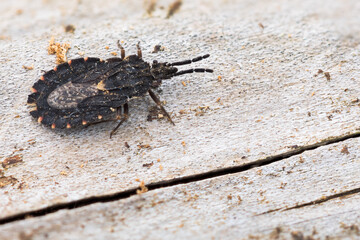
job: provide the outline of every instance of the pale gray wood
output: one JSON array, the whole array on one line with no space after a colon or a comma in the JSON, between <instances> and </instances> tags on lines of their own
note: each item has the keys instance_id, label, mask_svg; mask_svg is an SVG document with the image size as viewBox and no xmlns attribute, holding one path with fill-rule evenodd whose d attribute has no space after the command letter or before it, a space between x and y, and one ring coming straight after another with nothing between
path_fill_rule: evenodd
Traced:
<instances>
[{"instance_id":1,"label":"pale gray wood","mask_svg":"<svg viewBox=\"0 0 360 240\"><path fill-rule=\"evenodd\" d=\"M292 234L301 234L305 237L312 235L313 239L331 237L347 237L355 239L359 237L360 193L332 199L323 203L286 211L287 208L329 197L339 193L360 187L359 139L353 139L341 143L319 148L274 164L252 169L244 172L192 183L156 190L122 200L106 203L100 203L77 209L60 211L46 216L8 224L0 227L0 239L16 239L22 236L30 236L36 239L146 239L168 239L173 238L182 239L186 238L193 239L252 239L251 235L263 239L275 239L277 231L280 239L290 239ZM349 155L341 152L344 146L348 147ZM282 209L268 214L261 214L275 209Z\"/></svg>"},{"instance_id":2,"label":"pale gray wood","mask_svg":"<svg viewBox=\"0 0 360 240\"><path fill-rule=\"evenodd\" d=\"M294 1L290 3L279 1L195 1L184 3L180 11L171 18L165 21L166 10L157 9L152 19L144 15L145 11L142 2L108 1L85 3L74 1L39 1L3 2L0 7L2 40L0 46L0 123L1 161L15 154L22 154L23 162L3 171L4 176L18 179L17 183L0 189L0 218L27 211L88 197L126 190L139 184L138 179L147 183L209 171L214 169L238 165L290 150L292 146L310 144L332 136L343 135L357 130L360 111L358 104L359 91L359 5L357 1ZM209 53L211 58L195 65L214 68L215 74L187 75L164 82L160 96L162 100L166 100L166 109L173 112L175 127L165 121L146 122L147 111L153 104L149 98L144 101L136 100L130 104L130 119L111 140L107 137L115 124L106 123L84 129L67 131L52 131L36 124L28 114L29 108L25 104L29 89L44 70L49 70L55 66L55 57L47 54L46 48L52 35L60 42L70 41L72 48L68 54L69 59L80 57L79 52L83 52L87 56L114 57L109 53L116 50L116 40L123 40L128 55L136 52L135 45L140 39L144 58L149 61L153 59L175 61ZM63 25L73 23L76 29L74 34L64 33ZM150 53L154 46L159 43L167 49L157 54ZM331 74L330 82L321 74L315 76L319 68ZM199 111L199 106L210 106L203 115L196 115L194 109ZM21 65L35 66L33 71L25 71ZM337 170L328 171L329 177L337 176ZM325 181L324 191L329 191L333 188ZM149 144L151 148L137 148L141 144ZM160 5L168 6L172 1L163 1ZM154 166L147 168L142 165L152 162ZM125 147L124 142L129 142L130 150ZM314 198L304 195L304 200ZM261 177L255 182L263 183ZM258 27L261 22L266 28ZM220 74L222 81L217 81ZM18 9L23 11L16 15Z\"/></svg>"}]
</instances>

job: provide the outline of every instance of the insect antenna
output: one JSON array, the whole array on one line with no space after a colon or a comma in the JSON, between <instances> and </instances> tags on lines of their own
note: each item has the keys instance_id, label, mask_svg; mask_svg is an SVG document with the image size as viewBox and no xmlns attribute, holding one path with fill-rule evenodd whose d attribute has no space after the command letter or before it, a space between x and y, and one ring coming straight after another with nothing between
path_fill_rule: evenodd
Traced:
<instances>
[{"instance_id":1,"label":"insect antenna","mask_svg":"<svg viewBox=\"0 0 360 240\"><path fill-rule=\"evenodd\" d=\"M211 69L199 68L195 68L193 69L189 69L180 71L174 74L173 76L177 76L185 74L188 74L196 72L207 72L211 73L214 71Z\"/></svg>"},{"instance_id":2,"label":"insect antenna","mask_svg":"<svg viewBox=\"0 0 360 240\"><path fill-rule=\"evenodd\" d=\"M170 63L170 66L177 66L190 64L194 62L200 61L209 57L211 55L207 54L205 55L194 58L190 60L186 60L172 63Z\"/></svg>"},{"instance_id":3,"label":"insect antenna","mask_svg":"<svg viewBox=\"0 0 360 240\"><path fill-rule=\"evenodd\" d=\"M190 60L186 60L172 63L168 64L171 66L177 66L191 64L191 63L200 61L209 57L211 55L207 54L206 55L200 56L197 57ZM178 75L188 74L196 72L207 72L212 73L213 71L212 69L200 68L192 68L194 69L189 69L180 71L174 74L173 76L180 76Z\"/></svg>"}]
</instances>

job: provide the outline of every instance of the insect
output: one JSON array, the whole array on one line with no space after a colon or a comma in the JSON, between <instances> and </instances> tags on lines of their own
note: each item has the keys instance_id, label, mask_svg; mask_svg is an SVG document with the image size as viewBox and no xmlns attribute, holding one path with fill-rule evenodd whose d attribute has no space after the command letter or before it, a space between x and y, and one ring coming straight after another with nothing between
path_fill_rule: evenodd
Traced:
<instances>
[{"instance_id":1,"label":"insect","mask_svg":"<svg viewBox=\"0 0 360 240\"><path fill-rule=\"evenodd\" d=\"M31 88L32 94L29 95L27 103L36 107L29 112L38 122L43 124L52 128L71 128L84 125L89 125L107 121L120 121L110 134L110 138L116 131L129 117L129 106L128 104L131 99L144 96L148 93L153 100L160 108L172 124L175 125L170 116L164 108L159 98L151 89L159 87L162 83L162 80L169 79L175 76L197 72L213 72L213 69L201 68L196 68L179 71L175 66L185 65L202 60L211 56L208 54L188 60L171 63L165 62L161 63L155 60L150 64L146 62L142 59L142 52L138 42L137 47L137 55L130 55L125 57L125 51L118 40L117 43L121 53L121 58L112 58L105 60L89 57L70 60L57 66L40 77L40 79Z\"/></svg>"}]
</instances>

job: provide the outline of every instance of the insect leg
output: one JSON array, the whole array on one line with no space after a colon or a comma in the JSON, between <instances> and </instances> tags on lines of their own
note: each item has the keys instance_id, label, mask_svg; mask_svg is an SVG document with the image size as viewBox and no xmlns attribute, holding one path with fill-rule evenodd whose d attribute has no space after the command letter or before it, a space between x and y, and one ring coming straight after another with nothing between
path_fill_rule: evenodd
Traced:
<instances>
[{"instance_id":1,"label":"insect leg","mask_svg":"<svg viewBox=\"0 0 360 240\"><path fill-rule=\"evenodd\" d=\"M111 132L110 135L110 140L112 136L117 130L119 128L121 124L127 120L129 115L128 113L129 113L128 103L126 103L122 106L124 106L124 112L120 122L119 123ZM119 116L120 115L116 116L119 117ZM121 107L120 108L121 110Z\"/></svg>"},{"instance_id":2,"label":"insect leg","mask_svg":"<svg viewBox=\"0 0 360 240\"><path fill-rule=\"evenodd\" d=\"M172 124L175 125L170 116L164 108L161 103L159 98L157 97L153 91L149 89L148 91L150 95L153 100L161 109L165 114Z\"/></svg>"},{"instance_id":3,"label":"insect leg","mask_svg":"<svg viewBox=\"0 0 360 240\"><path fill-rule=\"evenodd\" d=\"M138 42L137 46L136 44L137 48L137 54L140 59L142 59L142 52L140 46L140 42Z\"/></svg>"},{"instance_id":4,"label":"insect leg","mask_svg":"<svg viewBox=\"0 0 360 240\"><path fill-rule=\"evenodd\" d=\"M122 119L122 113L121 115L122 109L121 105L120 108L119 106L116 110L116 120L118 120Z\"/></svg>"},{"instance_id":5,"label":"insect leg","mask_svg":"<svg viewBox=\"0 0 360 240\"><path fill-rule=\"evenodd\" d=\"M125 57L125 51L123 47L121 45L119 40L118 39L117 44L121 52L121 59L124 59Z\"/></svg>"}]
</instances>

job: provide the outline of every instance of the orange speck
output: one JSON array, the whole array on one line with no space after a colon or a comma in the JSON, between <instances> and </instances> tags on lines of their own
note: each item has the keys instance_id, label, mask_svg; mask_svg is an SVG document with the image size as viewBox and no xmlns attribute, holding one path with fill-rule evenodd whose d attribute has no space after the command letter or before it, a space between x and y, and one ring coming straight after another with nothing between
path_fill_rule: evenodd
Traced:
<instances>
[{"instance_id":1,"label":"orange speck","mask_svg":"<svg viewBox=\"0 0 360 240\"><path fill-rule=\"evenodd\" d=\"M40 80L45 81L45 79L43 75L42 77L41 75Z\"/></svg>"},{"instance_id":2,"label":"orange speck","mask_svg":"<svg viewBox=\"0 0 360 240\"><path fill-rule=\"evenodd\" d=\"M82 122L82 125L86 125L87 123L84 119Z\"/></svg>"},{"instance_id":3,"label":"orange speck","mask_svg":"<svg viewBox=\"0 0 360 240\"><path fill-rule=\"evenodd\" d=\"M182 82L182 85L185 86L186 86L186 84L183 80Z\"/></svg>"},{"instance_id":4,"label":"orange speck","mask_svg":"<svg viewBox=\"0 0 360 240\"><path fill-rule=\"evenodd\" d=\"M66 128L69 128L67 129L71 128L71 125L69 123L67 123Z\"/></svg>"},{"instance_id":5,"label":"orange speck","mask_svg":"<svg viewBox=\"0 0 360 240\"><path fill-rule=\"evenodd\" d=\"M57 67L54 67L54 71L57 71Z\"/></svg>"},{"instance_id":6,"label":"orange speck","mask_svg":"<svg viewBox=\"0 0 360 240\"><path fill-rule=\"evenodd\" d=\"M71 59L70 61L69 59L68 64L71 65L72 61Z\"/></svg>"},{"instance_id":7,"label":"orange speck","mask_svg":"<svg viewBox=\"0 0 360 240\"><path fill-rule=\"evenodd\" d=\"M56 125L54 122L51 126L52 130L53 129L57 126Z\"/></svg>"},{"instance_id":8,"label":"orange speck","mask_svg":"<svg viewBox=\"0 0 360 240\"><path fill-rule=\"evenodd\" d=\"M218 76L218 81L221 81L222 79L222 77L220 76Z\"/></svg>"},{"instance_id":9,"label":"orange speck","mask_svg":"<svg viewBox=\"0 0 360 240\"><path fill-rule=\"evenodd\" d=\"M31 89L31 92L36 93L37 91L35 88L31 87L30 91Z\"/></svg>"},{"instance_id":10,"label":"orange speck","mask_svg":"<svg viewBox=\"0 0 360 240\"><path fill-rule=\"evenodd\" d=\"M105 49L108 50L109 48L109 46L105 46Z\"/></svg>"},{"instance_id":11,"label":"orange speck","mask_svg":"<svg viewBox=\"0 0 360 240\"><path fill-rule=\"evenodd\" d=\"M111 52L110 54L114 55L112 56L117 56L118 53L116 52Z\"/></svg>"},{"instance_id":12,"label":"orange speck","mask_svg":"<svg viewBox=\"0 0 360 240\"><path fill-rule=\"evenodd\" d=\"M101 115L98 115L98 118L99 120L103 118Z\"/></svg>"},{"instance_id":13,"label":"orange speck","mask_svg":"<svg viewBox=\"0 0 360 240\"><path fill-rule=\"evenodd\" d=\"M85 56L84 61L87 61L88 59L88 57L86 57Z\"/></svg>"},{"instance_id":14,"label":"orange speck","mask_svg":"<svg viewBox=\"0 0 360 240\"><path fill-rule=\"evenodd\" d=\"M38 119L38 123L41 123L43 119L43 117L41 115Z\"/></svg>"},{"instance_id":15,"label":"orange speck","mask_svg":"<svg viewBox=\"0 0 360 240\"><path fill-rule=\"evenodd\" d=\"M22 9L18 9L17 11L16 9L16 14L19 15L20 15L24 12L23 11Z\"/></svg>"},{"instance_id":16,"label":"orange speck","mask_svg":"<svg viewBox=\"0 0 360 240\"><path fill-rule=\"evenodd\" d=\"M33 70L34 68L33 64L32 66L27 66L23 65L22 67L26 70Z\"/></svg>"}]
</instances>

